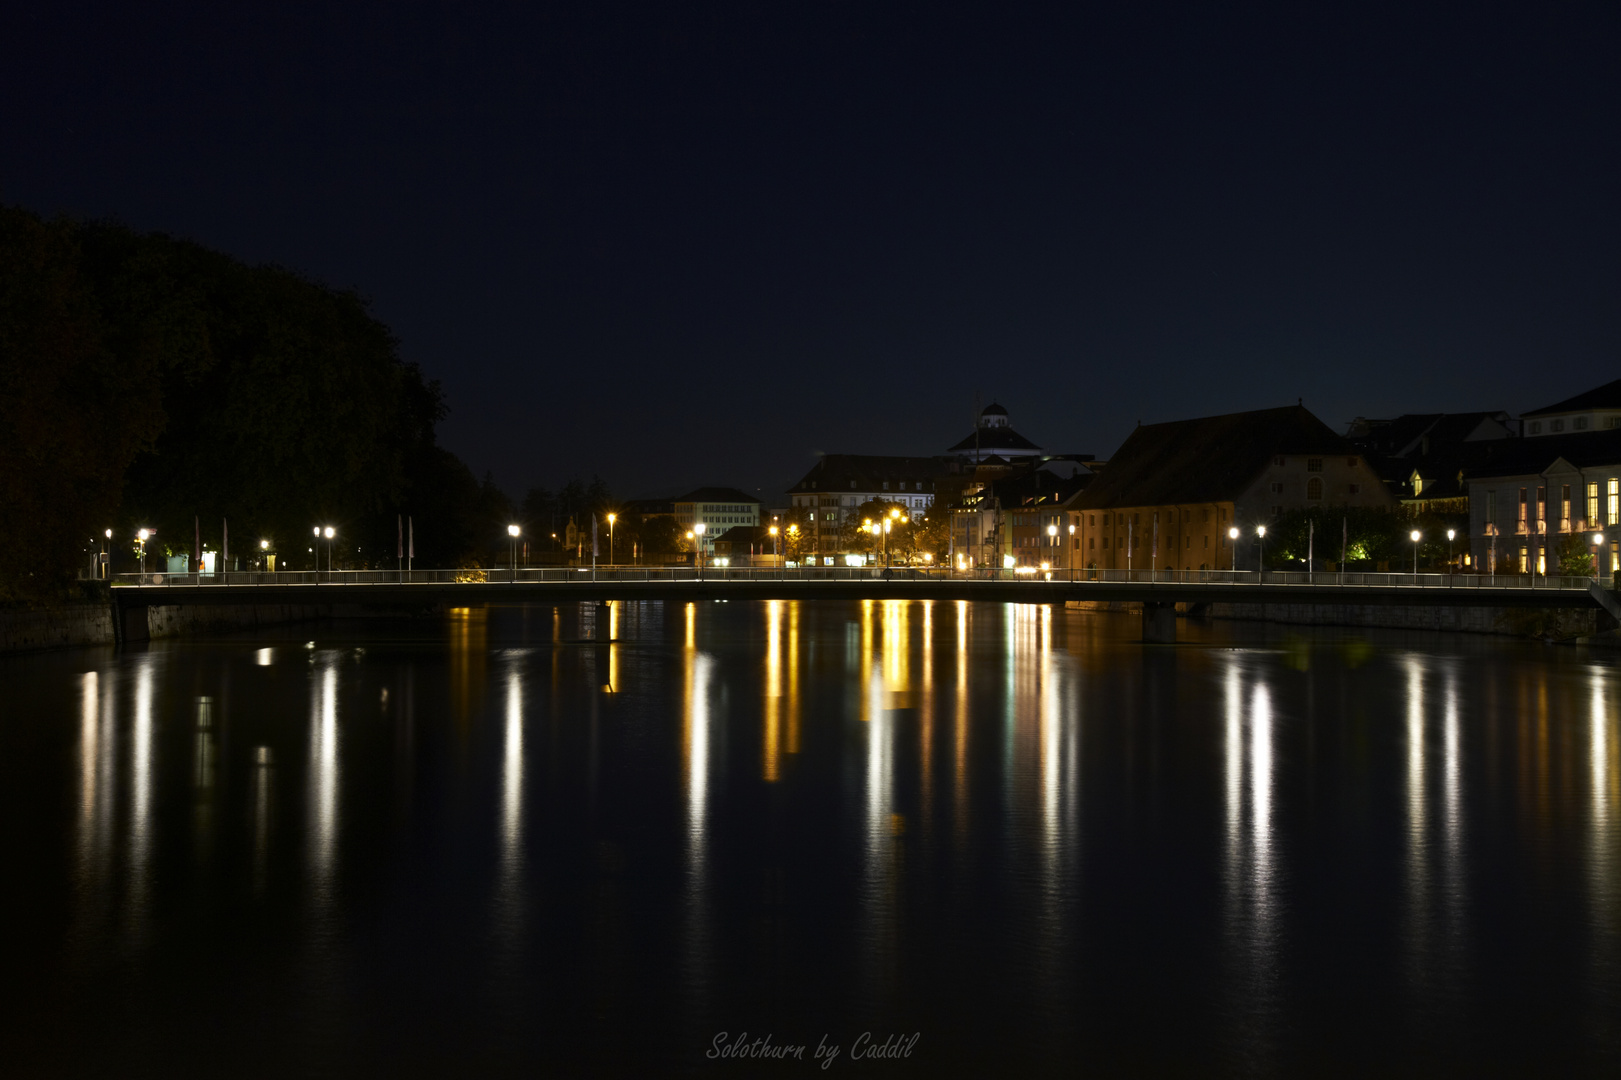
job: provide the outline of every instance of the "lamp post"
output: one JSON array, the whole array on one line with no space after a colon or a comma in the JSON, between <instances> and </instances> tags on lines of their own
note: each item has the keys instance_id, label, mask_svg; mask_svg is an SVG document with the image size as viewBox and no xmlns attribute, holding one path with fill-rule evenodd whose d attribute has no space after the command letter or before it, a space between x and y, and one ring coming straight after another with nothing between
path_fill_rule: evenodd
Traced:
<instances>
[{"instance_id":1,"label":"lamp post","mask_svg":"<svg viewBox=\"0 0 1621 1080\"><path fill-rule=\"evenodd\" d=\"M702 576L704 561L703 537L706 529L706 523L700 521L694 525L693 533L696 537L696 558L698 562L699 577L702 581Z\"/></svg>"},{"instance_id":2,"label":"lamp post","mask_svg":"<svg viewBox=\"0 0 1621 1080\"><path fill-rule=\"evenodd\" d=\"M610 530L610 566L614 565L614 527L617 516L613 513L608 513L606 517Z\"/></svg>"},{"instance_id":3,"label":"lamp post","mask_svg":"<svg viewBox=\"0 0 1621 1080\"><path fill-rule=\"evenodd\" d=\"M509 524L506 529L510 539L512 555L512 580L516 581L516 571L517 567L516 562L517 555L516 550L517 539L520 534L520 526L516 524Z\"/></svg>"},{"instance_id":4,"label":"lamp post","mask_svg":"<svg viewBox=\"0 0 1621 1080\"><path fill-rule=\"evenodd\" d=\"M101 575L104 579L110 576L110 541L112 537L112 529L107 529L104 533L104 541L102 549L101 564Z\"/></svg>"},{"instance_id":5,"label":"lamp post","mask_svg":"<svg viewBox=\"0 0 1621 1080\"><path fill-rule=\"evenodd\" d=\"M1236 572L1237 568L1236 562L1237 540L1240 535L1240 530L1235 526L1229 528L1228 533L1231 549L1231 560L1232 564L1230 569Z\"/></svg>"},{"instance_id":6,"label":"lamp post","mask_svg":"<svg viewBox=\"0 0 1621 1080\"><path fill-rule=\"evenodd\" d=\"M333 539L335 535L335 531L332 526L328 526L323 529L324 536L327 542L328 552L328 574L330 575L333 571L333 558L334 550Z\"/></svg>"},{"instance_id":7,"label":"lamp post","mask_svg":"<svg viewBox=\"0 0 1621 1080\"><path fill-rule=\"evenodd\" d=\"M1258 582L1264 580L1264 541L1266 533L1266 525L1258 525L1256 531L1258 538L1258 566L1257 570L1258 578Z\"/></svg>"},{"instance_id":8,"label":"lamp post","mask_svg":"<svg viewBox=\"0 0 1621 1080\"><path fill-rule=\"evenodd\" d=\"M146 541L153 533L147 529L143 528L137 531L139 563L140 565L140 573L143 579L145 575Z\"/></svg>"},{"instance_id":9,"label":"lamp post","mask_svg":"<svg viewBox=\"0 0 1621 1080\"><path fill-rule=\"evenodd\" d=\"M1601 557L1602 558L1605 535L1602 531L1596 531L1591 535L1594 549L1595 582L1602 585L1603 578Z\"/></svg>"},{"instance_id":10,"label":"lamp post","mask_svg":"<svg viewBox=\"0 0 1621 1080\"><path fill-rule=\"evenodd\" d=\"M268 553L269 543L268 539L261 539L260 543L261 555L261 570L268 569Z\"/></svg>"},{"instance_id":11,"label":"lamp post","mask_svg":"<svg viewBox=\"0 0 1621 1080\"><path fill-rule=\"evenodd\" d=\"M779 531L778 525L771 525L768 531L773 540L774 557L779 561L779 567L780 569L781 553Z\"/></svg>"},{"instance_id":12,"label":"lamp post","mask_svg":"<svg viewBox=\"0 0 1621 1080\"><path fill-rule=\"evenodd\" d=\"M1411 531L1410 538L1414 546L1414 562L1413 564L1414 584L1417 584L1418 565L1419 543L1422 537L1422 532L1416 529Z\"/></svg>"},{"instance_id":13,"label":"lamp post","mask_svg":"<svg viewBox=\"0 0 1621 1080\"><path fill-rule=\"evenodd\" d=\"M1455 540L1456 530L1449 528L1446 533L1449 544L1449 551L1448 564L1449 574L1455 572L1455 568L1453 567L1454 549L1453 545Z\"/></svg>"}]
</instances>

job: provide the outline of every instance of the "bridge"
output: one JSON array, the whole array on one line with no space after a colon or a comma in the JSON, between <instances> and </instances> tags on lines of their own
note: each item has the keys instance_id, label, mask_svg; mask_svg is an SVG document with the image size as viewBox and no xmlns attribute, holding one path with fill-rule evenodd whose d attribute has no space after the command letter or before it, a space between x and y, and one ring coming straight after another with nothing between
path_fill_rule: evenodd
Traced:
<instances>
[{"instance_id":1,"label":"bridge","mask_svg":"<svg viewBox=\"0 0 1621 1080\"><path fill-rule=\"evenodd\" d=\"M1145 642L1175 642L1175 606L1219 603L1339 605L1417 605L1602 609L1621 622L1621 597L1591 578L1363 572L1110 570L968 571L927 568L809 567L795 568L613 567L469 570L240 572L120 575L111 591L120 642L146 637L146 608L155 605L349 604L406 611L497 604L630 601L926 599L1055 604L1076 601L1141 603Z\"/></svg>"}]
</instances>

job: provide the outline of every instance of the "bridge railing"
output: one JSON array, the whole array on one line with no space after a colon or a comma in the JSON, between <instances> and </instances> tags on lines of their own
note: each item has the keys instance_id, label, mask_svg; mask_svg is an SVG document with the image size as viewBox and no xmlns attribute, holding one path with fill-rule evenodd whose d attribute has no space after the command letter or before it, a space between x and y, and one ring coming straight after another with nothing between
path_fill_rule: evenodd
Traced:
<instances>
[{"instance_id":1,"label":"bridge railing","mask_svg":"<svg viewBox=\"0 0 1621 1080\"><path fill-rule=\"evenodd\" d=\"M243 571L119 574L114 586L178 587L249 586L274 588L290 586L401 585L568 583L679 583L737 581L847 582L880 580L893 583L941 581L1099 584L1389 587L1435 590L1586 590L1594 580L1588 577L1371 572L1130 569L951 569L940 567L776 567L772 568L590 566L580 567L396 570L292 571Z\"/></svg>"}]
</instances>

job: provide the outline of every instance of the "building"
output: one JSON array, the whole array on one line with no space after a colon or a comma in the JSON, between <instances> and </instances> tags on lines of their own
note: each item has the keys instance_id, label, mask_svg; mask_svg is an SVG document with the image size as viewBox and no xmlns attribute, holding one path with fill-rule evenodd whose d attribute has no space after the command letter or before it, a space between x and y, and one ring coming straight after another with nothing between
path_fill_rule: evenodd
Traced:
<instances>
[{"instance_id":1,"label":"building","mask_svg":"<svg viewBox=\"0 0 1621 1080\"><path fill-rule=\"evenodd\" d=\"M1043 452L1041 448L1011 428L1007 410L995 402L982 409L974 432L950 448L946 453L976 466L993 456L1008 460L1042 456Z\"/></svg>"},{"instance_id":2,"label":"building","mask_svg":"<svg viewBox=\"0 0 1621 1080\"><path fill-rule=\"evenodd\" d=\"M758 526L760 522L761 501L738 489L722 487L707 487L697 489L671 500L676 521L683 532L690 531L702 536L701 549L706 554L713 554L714 539L734 526ZM701 532L695 527L700 524L704 526Z\"/></svg>"},{"instance_id":3,"label":"building","mask_svg":"<svg viewBox=\"0 0 1621 1080\"><path fill-rule=\"evenodd\" d=\"M1300 405L1137 427L1102 472L1069 503L1073 565L1106 569L1226 569L1234 567L1234 548L1227 530L1239 527L1244 544L1253 543L1255 527L1269 524L1289 509L1328 506L1394 507L1397 503L1358 448Z\"/></svg>"},{"instance_id":4,"label":"building","mask_svg":"<svg viewBox=\"0 0 1621 1080\"><path fill-rule=\"evenodd\" d=\"M1456 413L1408 414L1389 420L1374 420L1358 417L1349 424L1346 437L1358 447L1395 497L1408 507L1420 513L1467 514L1467 498L1463 477L1471 466L1491 455L1490 445L1517 437L1517 423L1505 411Z\"/></svg>"},{"instance_id":5,"label":"building","mask_svg":"<svg viewBox=\"0 0 1621 1080\"><path fill-rule=\"evenodd\" d=\"M952 475L954 464L943 458L832 454L824 455L810 471L788 491L795 514L804 518L803 528L809 530L812 554L806 556L828 566L842 553L841 530L863 504L879 499L906 507L909 513L921 514L933 506L937 488Z\"/></svg>"},{"instance_id":6,"label":"building","mask_svg":"<svg viewBox=\"0 0 1621 1080\"><path fill-rule=\"evenodd\" d=\"M1621 380L1616 380L1546 407L1524 413L1521 420L1525 436L1529 438L1621 428Z\"/></svg>"},{"instance_id":7,"label":"building","mask_svg":"<svg viewBox=\"0 0 1621 1080\"><path fill-rule=\"evenodd\" d=\"M952 565L965 570L977 567L1012 568L1068 567L1068 536L1066 507L1097 476L1089 467L1063 468L1068 462L1057 462L1058 469L1040 465L1008 470L1001 458L987 458L960 499L950 506Z\"/></svg>"},{"instance_id":8,"label":"building","mask_svg":"<svg viewBox=\"0 0 1621 1080\"><path fill-rule=\"evenodd\" d=\"M1496 572L1557 573L1562 547L1592 550L1594 533L1601 533L1608 573L1620 566L1621 512L1621 428L1589 430L1583 432L1529 437L1504 444L1495 455L1471 469L1465 480L1469 491L1469 545L1474 564Z\"/></svg>"}]
</instances>

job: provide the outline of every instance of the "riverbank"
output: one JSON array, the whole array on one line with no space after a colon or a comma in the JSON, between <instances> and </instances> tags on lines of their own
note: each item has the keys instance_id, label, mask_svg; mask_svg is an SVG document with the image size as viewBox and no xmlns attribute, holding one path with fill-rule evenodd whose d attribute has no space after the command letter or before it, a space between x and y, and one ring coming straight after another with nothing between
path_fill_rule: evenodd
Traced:
<instances>
[{"instance_id":1,"label":"riverbank","mask_svg":"<svg viewBox=\"0 0 1621 1080\"><path fill-rule=\"evenodd\" d=\"M1413 605L1278 604L1216 603L1175 605L1182 616L1295 625L1417 630L1487 634L1563 642L1621 647L1615 619L1600 609L1560 609L1489 607L1435 604ZM1081 610L1140 611L1141 604L1126 602L1071 601L1067 606Z\"/></svg>"},{"instance_id":2,"label":"riverbank","mask_svg":"<svg viewBox=\"0 0 1621 1080\"><path fill-rule=\"evenodd\" d=\"M115 610L110 602L82 601L35 609L0 610L0 654L59 648L116 644ZM193 634L229 632L331 617L333 605L258 604L210 606L156 605L145 608L147 638L154 639L182 637Z\"/></svg>"}]
</instances>

